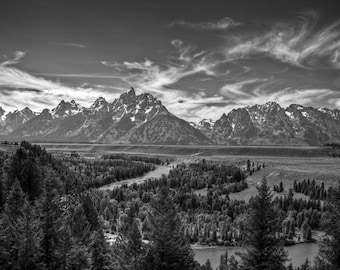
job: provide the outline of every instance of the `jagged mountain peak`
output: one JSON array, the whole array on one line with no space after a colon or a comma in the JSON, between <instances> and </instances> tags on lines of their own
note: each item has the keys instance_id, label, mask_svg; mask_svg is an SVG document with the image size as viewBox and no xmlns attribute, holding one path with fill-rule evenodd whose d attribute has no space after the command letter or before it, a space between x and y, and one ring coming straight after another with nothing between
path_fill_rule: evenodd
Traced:
<instances>
[{"instance_id":1,"label":"jagged mountain peak","mask_svg":"<svg viewBox=\"0 0 340 270\"><path fill-rule=\"evenodd\" d=\"M4 121L6 116L5 115L6 111L1 107L0 108L0 121Z\"/></svg>"},{"instance_id":2,"label":"jagged mountain peak","mask_svg":"<svg viewBox=\"0 0 340 270\"><path fill-rule=\"evenodd\" d=\"M200 125L208 125L206 126L210 125L208 126L213 126L214 122L213 120L209 118L210 119L207 118L205 118L200 121L199 122Z\"/></svg>"},{"instance_id":3,"label":"jagged mountain peak","mask_svg":"<svg viewBox=\"0 0 340 270\"><path fill-rule=\"evenodd\" d=\"M127 94L134 95L135 96L136 95L135 90L133 87L130 87L127 92Z\"/></svg>"},{"instance_id":4,"label":"jagged mountain peak","mask_svg":"<svg viewBox=\"0 0 340 270\"><path fill-rule=\"evenodd\" d=\"M73 100L69 101L71 102L65 102L64 100L60 100L62 101L53 109L52 110L52 115L54 118L58 118L65 117L77 114L83 111L83 107L77 103Z\"/></svg>"},{"instance_id":5,"label":"jagged mountain peak","mask_svg":"<svg viewBox=\"0 0 340 270\"><path fill-rule=\"evenodd\" d=\"M265 112L278 111L282 110L282 107L277 103L273 101L269 101L263 104L258 104L251 106L246 107L246 110L251 112L254 111L260 111Z\"/></svg>"},{"instance_id":6,"label":"jagged mountain peak","mask_svg":"<svg viewBox=\"0 0 340 270\"><path fill-rule=\"evenodd\" d=\"M209 119L205 118L197 122L190 122L190 125L199 130L203 132L204 133L206 133L211 131L215 123L212 119Z\"/></svg>"},{"instance_id":7,"label":"jagged mountain peak","mask_svg":"<svg viewBox=\"0 0 340 270\"><path fill-rule=\"evenodd\" d=\"M40 115L42 115L51 114L51 113L50 109L44 108L46 109L43 109Z\"/></svg>"},{"instance_id":8,"label":"jagged mountain peak","mask_svg":"<svg viewBox=\"0 0 340 270\"><path fill-rule=\"evenodd\" d=\"M228 119L227 115L225 114L227 113L223 113L221 117L219 118L222 119Z\"/></svg>"},{"instance_id":9,"label":"jagged mountain peak","mask_svg":"<svg viewBox=\"0 0 340 270\"><path fill-rule=\"evenodd\" d=\"M340 111L336 109L305 107L294 103L285 109L275 102L268 102L264 104L232 109L228 114L224 113L216 122L206 119L196 122L189 123L177 117L169 112L159 99L149 93L142 93L137 96L133 88L122 94L112 103L108 103L103 97L99 97L87 110L74 101L67 102L63 100L52 110L44 109L37 117L29 108L5 114L5 120L0 122L0 135L8 135L5 139L12 138L24 139L23 138L48 140L104 142L111 143L120 142L159 143L202 143L233 144L301 144L320 145L331 141L340 140Z\"/></svg>"},{"instance_id":10,"label":"jagged mountain peak","mask_svg":"<svg viewBox=\"0 0 340 270\"><path fill-rule=\"evenodd\" d=\"M25 113L26 112L32 112L33 114L33 112L30 108L26 106L26 107L21 110L21 112Z\"/></svg>"},{"instance_id":11,"label":"jagged mountain peak","mask_svg":"<svg viewBox=\"0 0 340 270\"><path fill-rule=\"evenodd\" d=\"M301 110L305 109L305 107L301 105L297 104L291 104L286 110L290 109L293 110L291 109L296 110Z\"/></svg>"},{"instance_id":12,"label":"jagged mountain peak","mask_svg":"<svg viewBox=\"0 0 340 270\"><path fill-rule=\"evenodd\" d=\"M134 88L132 87L131 86L127 92L121 94L119 98L119 100L123 103L128 103L132 101L136 98L136 94Z\"/></svg>"},{"instance_id":13,"label":"jagged mountain peak","mask_svg":"<svg viewBox=\"0 0 340 270\"><path fill-rule=\"evenodd\" d=\"M98 97L92 105L91 105L89 109L93 112L97 112L99 111L104 112L108 112L109 110L109 103L102 97Z\"/></svg>"}]
</instances>

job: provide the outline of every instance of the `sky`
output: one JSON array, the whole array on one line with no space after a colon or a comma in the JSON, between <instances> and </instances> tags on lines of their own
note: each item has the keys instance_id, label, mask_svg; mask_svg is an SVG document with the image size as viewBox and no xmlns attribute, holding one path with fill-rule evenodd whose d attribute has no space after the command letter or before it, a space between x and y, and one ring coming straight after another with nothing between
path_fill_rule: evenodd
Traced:
<instances>
[{"instance_id":1,"label":"sky","mask_svg":"<svg viewBox=\"0 0 340 270\"><path fill-rule=\"evenodd\" d=\"M340 110L340 15L337 1L271 0L204 1L196 0L151 0L145 1L133 0L2 0L0 4L0 104L7 111L29 107L35 111L54 107L62 100L74 100L84 106L89 106L100 96L111 102L132 86L138 94L148 92L160 99L170 112L186 120L195 121L205 118L215 120L232 109L274 101L285 107L296 103L306 106L336 108Z\"/></svg>"}]
</instances>

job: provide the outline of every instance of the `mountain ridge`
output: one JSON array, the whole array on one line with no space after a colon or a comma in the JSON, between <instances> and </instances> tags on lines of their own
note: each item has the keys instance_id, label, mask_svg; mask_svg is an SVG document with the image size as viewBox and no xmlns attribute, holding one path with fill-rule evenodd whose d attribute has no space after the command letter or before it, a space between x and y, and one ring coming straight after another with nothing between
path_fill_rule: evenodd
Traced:
<instances>
[{"instance_id":1,"label":"mountain ridge","mask_svg":"<svg viewBox=\"0 0 340 270\"><path fill-rule=\"evenodd\" d=\"M28 108L6 113L0 106L0 139L22 140L21 139L46 141L106 143L175 144L213 144L236 145L286 145L290 144L305 145L322 145L329 142L340 141L340 111L337 109L305 107L297 104L292 104L285 108L272 101L266 103L234 109L227 114L223 113L221 117L215 121L204 119L196 123L183 120L168 111L161 101L148 93L137 94L132 86L128 91L122 94L111 103L99 96L89 108L81 106L73 100L69 102L62 100L53 110L45 109L40 113L34 113Z\"/></svg>"}]
</instances>

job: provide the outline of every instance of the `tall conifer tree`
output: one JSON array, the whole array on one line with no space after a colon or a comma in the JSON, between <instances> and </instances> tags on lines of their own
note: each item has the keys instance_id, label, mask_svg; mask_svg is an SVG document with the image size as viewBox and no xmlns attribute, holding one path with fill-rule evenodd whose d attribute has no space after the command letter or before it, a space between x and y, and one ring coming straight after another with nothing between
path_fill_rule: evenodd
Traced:
<instances>
[{"instance_id":1,"label":"tall conifer tree","mask_svg":"<svg viewBox=\"0 0 340 270\"><path fill-rule=\"evenodd\" d=\"M172 198L170 196L170 189L165 185L160 188L157 198L152 201L152 208L148 217L150 223L151 229L148 236L151 246L147 258L147 269L161 270L187 270L194 269L194 257L193 252L183 234L180 221L177 215L177 211Z\"/></svg>"},{"instance_id":2,"label":"tall conifer tree","mask_svg":"<svg viewBox=\"0 0 340 270\"><path fill-rule=\"evenodd\" d=\"M331 270L336 270L340 269L340 187L333 192L332 200L333 206L330 216L326 220L324 226L327 233L330 237L325 237L321 245L320 251L318 256L316 260L316 265L317 269L324 270L324 269Z\"/></svg>"},{"instance_id":3,"label":"tall conifer tree","mask_svg":"<svg viewBox=\"0 0 340 270\"><path fill-rule=\"evenodd\" d=\"M251 207L251 211L248 217L245 228L245 251L240 254L241 262L240 269L245 270L281 270L285 269L285 263L287 260L287 254L284 249L282 240L279 237L279 233L281 229L281 223L274 209L272 201L272 194L270 193L270 189L265 178L264 177L258 189L258 194L253 201Z\"/></svg>"}]
</instances>

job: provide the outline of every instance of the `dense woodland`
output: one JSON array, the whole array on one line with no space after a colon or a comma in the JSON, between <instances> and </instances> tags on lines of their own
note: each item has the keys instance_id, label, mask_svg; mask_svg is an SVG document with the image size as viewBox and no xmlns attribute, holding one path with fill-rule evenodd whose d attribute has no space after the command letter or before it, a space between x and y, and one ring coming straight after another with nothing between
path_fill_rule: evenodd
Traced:
<instances>
[{"instance_id":1,"label":"dense woodland","mask_svg":"<svg viewBox=\"0 0 340 270\"><path fill-rule=\"evenodd\" d=\"M264 178L257 194L248 202L231 200L228 195L248 188L246 178L249 173L257 173L264 165L249 161L245 169L221 162L203 160L194 164L179 164L160 179L151 179L139 185L122 186L111 191L100 191L92 188L112 182L139 176L168 161L155 158L115 155L94 160L82 159L76 155L66 156L53 156L38 146L23 141L14 153L0 152L0 269L7 269L211 269L209 261L201 267L195 260L190 243L209 245L241 245L245 247L240 262L226 254L222 256L220 270L255 269L286 269L286 255L282 245L305 241L312 241L312 229L325 230L329 235L324 241L314 269L340 269L340 192L334 188L326 189L323 184L308 180L297 180L286 195L273 198L271 189ZM294 192L306 194L310 199L294 199ZM312 269L309 261L299 269ZM115 241L106 241L107 236L114 236ZM279 185L274 192L282 192ZM206 190L206 195L202 195L201 190Z\"/></svg>"}]
</instances>

